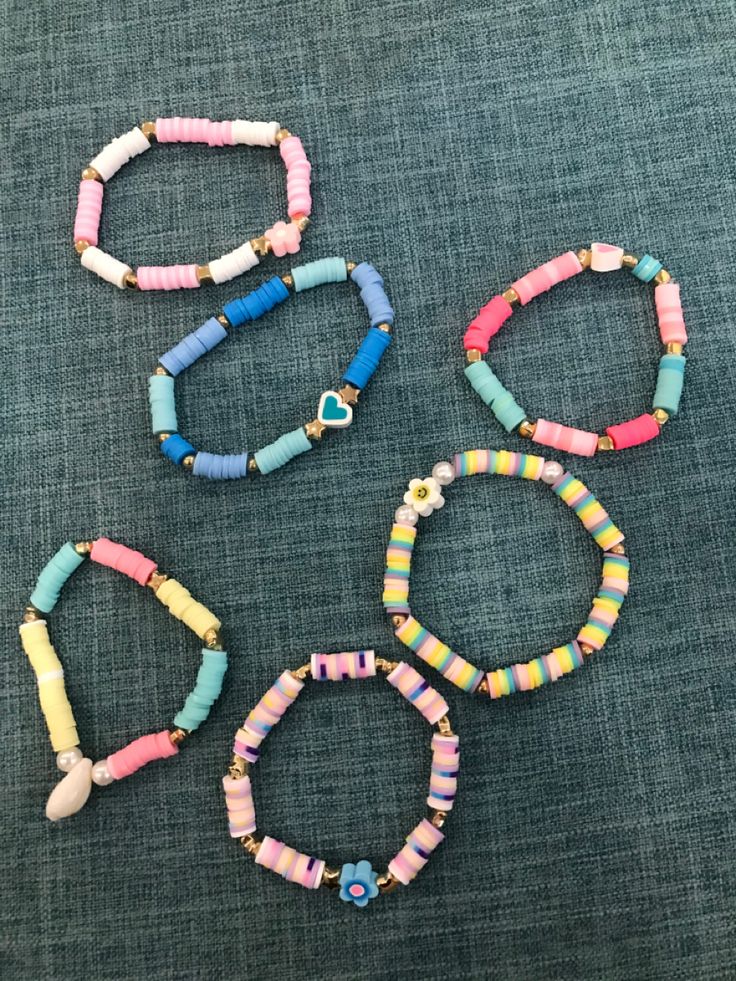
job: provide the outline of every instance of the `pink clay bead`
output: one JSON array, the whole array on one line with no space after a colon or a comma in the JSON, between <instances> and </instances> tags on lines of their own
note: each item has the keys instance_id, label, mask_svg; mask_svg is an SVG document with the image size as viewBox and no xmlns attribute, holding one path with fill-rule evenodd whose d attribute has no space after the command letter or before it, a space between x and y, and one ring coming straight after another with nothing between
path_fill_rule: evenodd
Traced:
<instances>
[{"instance_id":1,"label":"pink clay bead","mask_svg":"<svg viewBox=\"0 0 736 981\"><path fill-rule=\"evenodd\" d=\"M281 142L279 149L282 158L287 168L287 187L288 213L290 217L301 216L308 216L311 212L311 197L309 192L311 168L301 141L298 137L290 136Z\"/></svg>"},{"instance_id":2,"label":"pink clay bead","mask_svg":"<svg viewBox=\"0 0 736 981\"><path fill-rule=\"evenodd\" d=\"M231 121L213 122L205 118L172 117L174 118L160 118L156 120L156 140L161 143L171 143L175 142L188 143L206 143L210 146L234 145Z\"/></svg>"},{"instance_id":3,"label":"pink clay bead","mask_svg":"<svg viewBox=\"0 0 736 981\"><path fill-rule=\"evenodd\" d=\"M79 187L78 202L73 233L74 241L86 240L92 246L96 246L98 242L98 235L103 199L104 188L102 183L96 180L82 180Z\"/></svg>"},{"instance_id":4,"label":"pink clay bead","mask_svg":"<svg viewBox=\"0 0 736 981\"><path fill-rule=\"evenodd\" d=\"M139 290L173 290L181 288L196 288L201 285L197 277L197 268L195 264L185 265L155 266L148 267L142 266L137 268L136 273Z\"/></svg>"},{"instance_id":5,"label":"pink clay bead","mask_svg":"<svg viewBox=\"0 0 736 981\"><path fill-rule=\"evenodd\" d=\"M146 585L151 575L157 568L157 563L147 558L143 554L124 545L112 541L106 538L100 538L94 542L90 555L90 559L98 563L112 568L133 579L142 586Z\"/></svg>"},{"instance_id":6,"label":"pink clay bead","mask_svg":"<svg viewBox=\"0 0 736 981\"><path fill-rule=\"evenodd\" d=\"M592 457L597 450L598 438L597 434L540 419L536 423L533 439L534 442L566 452Z\"/></svg>"},{"instance_id":7,"label":"pink clay bead","mask_svg":"<svg viewBox=\"0 0 736 981\"><path fill-rule=\"evenodd\" d=\"M642 444L660 435L660 427L652 415L646 413L636 418L620 424L611 426L606 429L606 433L612 439L615 450L619 450Z\"/></svg>"},{"instance_id":8,"label":"pink clay bead","mask_svg":"<svg viewBox=\"0 0 736 981\"><path fill-rule=\"evenodd\" d=\"M655 286L655 302L661 339L666 344L675 342L684 344L688 340L680 298L680 284L672 282Z\"/></svg>"},{"instance_id":9,"label":"pink clay bead","mask_svg":"<svg viewBox=\"0 0 736 981\"><path fill-rule=\"evenodd\" d=\"M465 350L476 349L485 354L488 350L490 338L496 334L504 323L512 315L513 309L509 303L500 295L496 295L486 304L482 307L477 315L468 326L463 341Z\"/></svg>"},{"instance_id":10,"label":"pink clay bead","mask_svg":"<svg viewBox=\"0 0 736 981\"><path fill-rule=\"evenodd\" d=\"M574 252L568 251L531 271L521 278L513 283L512 287L516 292L523 306L536 296L548 290L553 286L581 272L583 267Z\"/></svg>"},{"instance_id":11,"label":"pink clay bead","mask_svg":"<svg viewBox=\"0 0 736 981\"><path fill-rule=\"evenodd\" d=\"M179 752L178 746L171 742L169 730L143 736L133 741L121 750L111 755L107 759L108 771L113 778L118 780L130 775L148 763L158 759L164 759L175 755Z\"/></svg>"}]
</instances>

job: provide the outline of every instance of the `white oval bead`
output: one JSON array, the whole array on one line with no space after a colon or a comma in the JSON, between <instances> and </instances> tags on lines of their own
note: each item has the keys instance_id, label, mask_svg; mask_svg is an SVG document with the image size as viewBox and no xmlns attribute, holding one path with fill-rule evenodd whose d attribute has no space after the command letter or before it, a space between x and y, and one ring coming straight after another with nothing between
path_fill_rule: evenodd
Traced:
<instances>
[{"instance_id":1,"label":"white oval bead","mask_svg":"<svg viewBox=\"0 0 736 981\"><path fill-rule=\"evenodd\" d=\"M408 525L416 525L418 521L418 515L414 508L411 505L403 504L395 511L395 521L398 523Z\"/></svg>"},{"instance_id":2,"label":"white oval bead","mask_svg":"<svg viewBox=\"0 0 736 981\"><path fill-rule=\"evenodd\" d=\"M548 485L552 485L563 473L563 467L556 461L546 461L543 467L541 475L541 480Z\"/></svg>"},{"instance_id":3,"label":"white oval bead","mask_svg":"<svg viewBox=\"0 0 736 981\"><path fill-rule=\"evenodd\" d=\"M106 786L113 782L114 778L110 773L106 759L99 761L93 765L91 776L93 782L99 786Z\"/></svg>"},{"instance_id":4,"label":"white oval bead","mask_svg":"<svg viewBox=\"0 0 736 981\"><path fill-rule=\"evenodd\" d=\"M64 777L56 786L49 796L46 807L46 817L53 822L69 816L79 811L85 804L89 796L92 784L91 777L92 760L83 757Z\"/></svg>"},{"instance_id":5,"label":"white oval bead","mask_svg":"<svg viewBox=\"0 0 736 981\"><path fill-rule=\"evenodd\" d=\"M446 486L452 483L455 479L456 475L454 466L450 462L443 461L435 464L432 470L432 475L437 482L442 486Z\"/></svg>"},{"instance_id":6,"label":"white oval bead","mask_svg":"<svg viewBox=\"0 0 736 981\"><path fill-rule=\"evenodd\" d=\"M65 773L71 771L83 757L82 751L77 747L73 747L69 749L61 751L57 754L56 763L58 769Z\"/></svg>"}]
</instances>

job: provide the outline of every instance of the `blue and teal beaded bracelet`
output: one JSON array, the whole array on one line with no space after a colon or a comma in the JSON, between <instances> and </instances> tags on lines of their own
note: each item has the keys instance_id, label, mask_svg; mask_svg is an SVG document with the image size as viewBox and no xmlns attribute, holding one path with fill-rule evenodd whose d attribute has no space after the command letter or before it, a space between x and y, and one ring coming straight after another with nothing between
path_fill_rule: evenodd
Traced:
<instances>
[{"instance_id":1,"label":"blue and teal beaded bracelet","mask_svg":"<svg viewBox=\"0 0 736 981\"><path fill-rule=\"evenodd\" d=\"M294 268L284 277L275 276L245 296L227 303L219 316L211 318L159 358L159 364L149 381L149 397L153 432L164 456L198 476L217 480L241 478L250 473L268 474L312 448L312 442L320 439L326 429L347 427L352 421L359 394L373 375L391 341L394 311L383 287L383 278L369 262L357 264L340 257L329 257ZM179 433L175 401L174 379L226 338L231 331L263 316L291 295L323 284L347 281L348 277L357 285L370 320L370 328L342 377L342 388L322 392L316 418L255 452L221 455L198 450Z\"/></svg>"}]
</instances>

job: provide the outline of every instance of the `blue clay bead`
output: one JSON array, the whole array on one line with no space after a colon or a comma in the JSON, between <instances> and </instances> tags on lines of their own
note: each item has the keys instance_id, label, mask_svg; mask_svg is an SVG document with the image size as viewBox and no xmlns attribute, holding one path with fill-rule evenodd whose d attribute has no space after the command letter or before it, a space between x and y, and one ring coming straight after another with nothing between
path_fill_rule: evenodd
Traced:
<instances>
[{"instance_id":1,"label":"blue clay bead","mask_svg":"<svg viewBox=\"0 0 736 981\"><path fill-rule=\"evenodd\" d=\"M639 261L635 267L631 270L632 274L644 282L650 282L662 268L662 263L646 253Z\"/></svg>"},{"instance_id":2,"label":"blue clay bead","mask_svg":"<svg viewBox=\"0 0 736 981\"><path fill-rule=\"evenodd\" d=\"M660 408L675 416L679 409L679 405L684 383L684 372L687 359L683 355L671 354L665 354L660 360L656 387L652 405L654 409Z\"/></svg>"},{"instance_id":3,"label":"blue clay bead","mask_svg":"<svg viewBox=\"0 0 736 981\"><path fill-rule=\"evenodd\" d=\"M327 257L292 269L291 274L293 278L295 293L306 289L315 287L323 284L346 281L347 277L347 270L345 259L341 257Z\"/></svg>"},{"instance_id":4,"label":"blue clay bead","mask_svg":"<svg viewBox=\"0 0 736 981\"><path fill-rule=\"evenodd\" d=\"M247 473L248 453L223 455L198 451L195 457L193 467L193 475L215 480L235 479L245 477Z\"/></svg>"},{"instance_id":5,"label":"blue clay bead","mask_svg":"<svg viewBox=\"0 0 736 981\"><path fill-rule=\"evenodd\" d=\"M152 424L153 434L177 432L178 428L175 403L174 378L169 376L154 375L149 378L149 400Z\"/></svg>"},{"instance_id":6,"label":"blue clay bead","mask_svg":"<svg viewBox=\"0 0 736 981\"><path fill-rule=\"evenodd\" d=\"M159 358L159 362L164 366L171 375L175 377L227 337L227 331L216 318L212 317L196 330L185 337L174 347Z\"/></svg>"},{"instance_id":7,"label":"blue clay bead","mask_svg":"<svg viewBox=\"0 0 736 981\"><path fill-rule=\"evenodd\" d=\"M174 726L191 731L197 729L207 718L212 706L221 693L223 679L228 665L226 652L203 649L202 654L202 661L196 680L195 687L186 700L182 709L174 718Z\"/></svg>"},{"instance_id":8,"label":"blue clay bead","mask_svg":"<svg viewBox=\"0 0 736 981\"><path fill-rule=\"evenodd\" d=\"M279 276L275 276L242 298L232 301L224 306L223 311L231 326L236 327L260 317L288 298L289 291Z\"/></svg>"},{"instance_id":9,"label":"blue clay bead","mask_svg":"<svg viewBox=\"0 0 736 981\"><path fill-rule=\"evenodd\" d=\"M254 457L261 473L267 474L283 466L296 456L311 449L312 445L302 427L282 436L278 440L255 453Z\"/></svg>"},{"instance_id":10,"label":"blue clay bead","mask_svg":"<svg viewBox=\"0 0 736 981\"><path fill-rule=\"evenodd\" d=\"M42 612L49 613L53 610L59 598L61 590L68 579L84 560L84 556L78 554L73 544L68 542L63 545L44 567L38 577L35 588L30 598L30 603Z\"/></svg>"},{"instance_id":11,"label":"blue clay bead","mask_svg":"<svg viewBox=\"0 0 736 981\"><path fill-rule=\"evenodd\" d=\"M360 295L367 309L372 328L382 323L394 324L394 311L388 298L383 288L383 279L374 267L370 263L364 262L359 264L351 274L351 278L360 287Z\"/></svg>"},{"instance_id":12,"label":"blue clay bead","mask_svg":"<svg viewBox=\"0 0 736 981\"><path fill-rule=\"evenodd\" d=\"M177 433L174 433L160 444L161 452L169 459L176 464L180 465L186 456L195 455L195 449L187 440Z\"/></svg>"},{"instance_id":13,"label":"blue clay bead","mask_svg":"<svg viewBox=\"0 0 736 981\"><path fill-rule=\"evenodd\" d=\"M343 382L360 389L364 388L376 370L383 354L391 342L391 335L375 327L371 327L342 378Z\"/></svg>"}]
</instances>

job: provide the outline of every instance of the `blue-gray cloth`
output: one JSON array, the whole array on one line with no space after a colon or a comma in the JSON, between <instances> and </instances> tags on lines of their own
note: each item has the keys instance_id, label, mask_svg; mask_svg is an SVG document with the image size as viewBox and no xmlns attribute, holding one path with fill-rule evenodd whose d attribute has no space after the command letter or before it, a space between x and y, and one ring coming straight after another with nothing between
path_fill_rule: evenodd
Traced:
<instances>
[{"instance_id":1,"label":"blue-gray cloth","mask_svg":"<svg viewBox=\"0 0 736 981\"><path fill-rule=\"evenodd\" d=\"M736 976L735 611L733 582L736 137L733 2L428 2L174 2L111 4L43 1L6 10L0 260L3 299L2 604L1 977L8 979L562 979L724 979ZM462 448L531 446L503 432L463 378L462 332L481 304L534 265L597 239L660 258L680 282L691 341L682 413L655 442L619 455L563 459L591 488L628 536L634 586L607 649L557 685L497 702L467 696L425 669L449 702L463 750L458 799L444 842L414 883L359 910L325 889L309 893L258 867L228 835L220 784L237 724L284 667L304 664L310 652L372 647L385 657L421 664L394 639L380 603L385 542L408 481ZM147 378L159 355L213 314L289 264L272 258L231 284L169 294L120 292L80 267L70 241L80 171L111 138L156 115L276 119L301 136L313 163L314 218L298 262L335 254L375 263L397 310L395 341L357 408L354 424L271 477L219 484L196 479L162 458L148 429ZM62 542L106 535L145 551L223 618L231 664L221 701L180 755L94 793L82 813L54 827L44 818L45 799L58 777L16 626L40 568ZM540 485L479 476L448 488L446 509L422 522L412 583L415 614L458 651L487 668L528 659L574 637L598 584L601 557L575 516ZM260 830L335 865L367 858L381 871L424 812L430 759L428 726L384 681L312 686L267 742L253 778ZM490 362L529 414L598 430L649 409L660 351L651 288L624 274L577 277L516 313L493 343ZM182 433L209 452L253 450L314 417L320 392L335 385L369 325L353 284L304 292L221 345L176 382ZM149 594L108 570L86 567L77 572L53 615L52 634L64 664L85 752L96 759L170 722L195 680L199 645ZM162 145L127 165L106 188L100 245L131 264L205 261L260 233L286 211L283 166L274 150Z\"/></svg>"}]
</instances>

